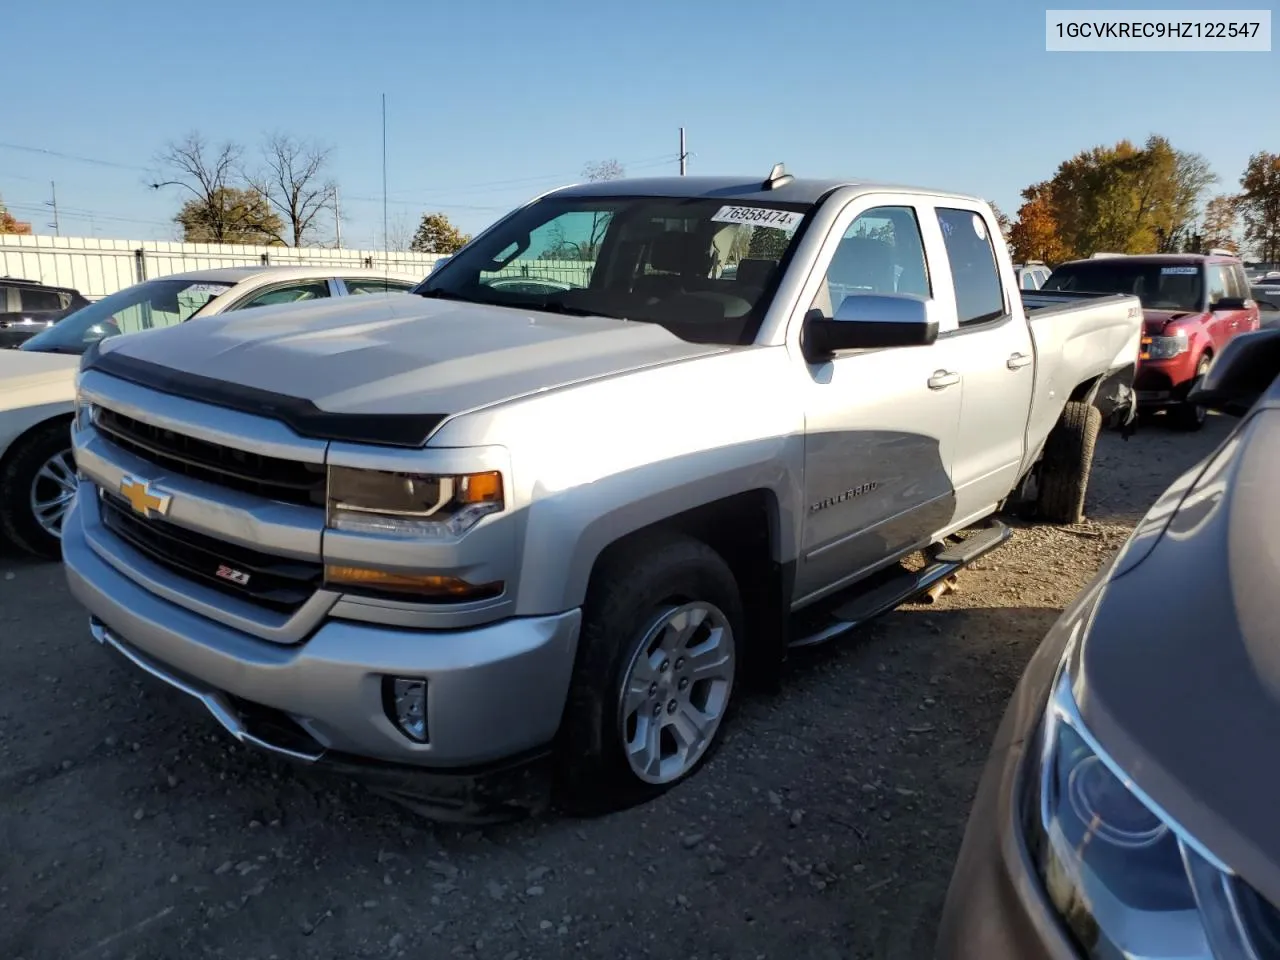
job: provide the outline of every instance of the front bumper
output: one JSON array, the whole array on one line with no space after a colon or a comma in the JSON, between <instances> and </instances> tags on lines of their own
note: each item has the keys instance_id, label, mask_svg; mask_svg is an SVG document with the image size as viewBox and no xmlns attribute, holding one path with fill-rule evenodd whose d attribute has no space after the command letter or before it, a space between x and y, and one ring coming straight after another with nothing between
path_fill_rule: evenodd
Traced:
<instances>
[{"instance_id":1,"label":"front bumper","mask_svg":"<svg viewBox=\"0 0 1280 960\"><path fill-rule=\"evenodd\" d=\"M575 656L580 612L575 610L554 616L510 619L482 627L445 631L410 630L329 619L299 644L272 643L224 625L154 594L93 549L85 524L86 509L75 507L63 526L63 563L71 592L92 614L94 634L147 671L200 700L229 732L246 742L296 760L361 767L375 761L449 776L539 752L554 740L561 719ZM416 743L400 733L384 709L383 677L425 678L427 682L427 743Z\"/></svg>"},{"instance_id":2,"label":"front bumper","mask_svg":"<svg viewBox=\"0 0 1280 960\"><path fill-rule=\"evenodd\" d=\"M1196 360L1189 351L1176 357L1167 359L1143 359L1138 364L1134 385L1140 407L1150 409L1177 405L1184 401L1196 378Z\"/></svg>"}]
</instances>

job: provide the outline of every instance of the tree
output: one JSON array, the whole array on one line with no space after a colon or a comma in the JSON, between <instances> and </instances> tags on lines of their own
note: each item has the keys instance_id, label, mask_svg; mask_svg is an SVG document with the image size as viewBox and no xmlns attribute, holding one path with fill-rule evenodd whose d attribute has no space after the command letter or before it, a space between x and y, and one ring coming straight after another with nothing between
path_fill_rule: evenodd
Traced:
<instances>
[{"instance_id":1,"label":"tree","mask_svg":"<svg viewBox=\"0 0 1280 960\"><path fill-rule=\"evenodd\" d=\"M406 212L402 211L393 215L388 224L385 244L389 252L406 252L411 250L415 232L413 225L409 216Z\"/></svg>"},{"instance_id":2,"label":"tree","mask_svg":"<svg viewBox=\"0 0 1280 960\"><path fill-rule=\"evenodd\" d=\"M227 187L218 189L209 200L192 199L186 202L174 219L182 228L182 239L186 242L255 244L268 245L280 244L284 225L280 217L273 212L267 199L255 190Z\"/></svg>"},{"instance_id":3,"label":"tree","mask_svg":"<svg viewBox=\"0 0 1280 960\"><path fill-rule=\"evenodd\" d=\"M1209 200L1206 206L1201 229L1202 243L1205 248L1228 248L1238 251L1238 244L1235 238L1235 232L1238 218L1237 203L1239 198L1229 195L1218 195Z\"/></svg>"},{"instance_id":4,"label":"tree","mask_svg":"<svg viewBox=\"0 0 1280 960\"><path fill-rule=\"evenodd\" d=\"M233 182L242 152L240 145L227 141L215 150L199 133L192 131L182 141L170 143L155 160L171 179L150 183L153 189L176 185L194 198L187 202L175 219L186 228L184 218L197 226L200 233L209 235L207 242L245 242L229 240L228 236L233 230L232 212L224 204L242 191L235 190ZM242 229L243 222L234 229Z\"/></svg>"},{"instance_id":5,"label":"tree","mask_svg":"<svg viewBox=\"0 0 1280 960\"><path fill-rule=\"evenodd\" d=\"M608 181L620 179L626 175L622 163L614 158L601 161L591 161L584 166L582 175L587 180L593 182Z\"/></svg>"},{"instance_id":6,"label":"tree","mask_svg":"<svg viewBox=\"0 0 1280 960\"><path fill-rule=\"evenodd\" d=\"M1079 257L1102 251L1134 254L1182 251L1190 242L1206 189L1217 179L1202 155L1175 149L1165 137L1152 135L1140 149L1128 140L1080 152L1060 165L1051 180L1035 185L1023 194L1029 204L1027 225L1013 231L1021 250L1054 245L1050 239L1055 236L1061 257Z\"/></svg>"},{"instance_id":7,"label":"tree","mask_svg":"<svg viewBox=\"0 0 1280 960\"><path fill-rule=\"evenodd\" d=\"M1051 265L1071 258L1071 254L1061 240L1059 227L1052 205L1050 182L1045 181L1028 187L1021 192L1024 202L1017 212L1017 219L1010 227L1009 241L1014 261L1023 262L1038 260Z\"/></svg>"},{"instance_id":8,"label":"tree","mask_svg":"<svg viewBox=\"0 0 1280 960\"><path fill-rule=\"evenodd\" d=\"M438 212L424 214L410 245L410 250L423 253L451 255L471 240L471 236L462 234L450 221L444 213Z\"/></svg>"},{"instance_id":9,"label":"tree","mask_svg":"<svg viewBox=\"0 0 1280 960\"><path fill-rule=\"evenodd\" d=\"M268 137L262 149L264 169L257 174L246 178L253 189L266 198L283 219L294 247L303 246L305 241L313 238L318 218L322 213L333 208L337 191L335 182L321 178L330 155L330 150L315 143L301 142L286 134L277 133Z\"/></svg>"},{"instance_id":10,"label":"tree","mask_svg":"<svg viewBox=\"0 0 1280 960\"><path fill-rule=\"evenodd\" d=\"M1237 202L1244 227L1245 240L1254 245L1257 257L1264 262L1280 261L1280 155L1263 151L1251 156L1240 181L1242 191Z\"/></svg>"},{"instance_id":11,"label":"tree","mask_svg":"<svg viewBox=\"0 0 1280 960\"><path fill-rule=\"evenodd\" d=\"M0 198L0 234L13 234L30 235L33 231L30 223L18 221L8 210Z\"/></svg>"},{"instance_id":12,"label":"tree","mask_svg":"<svg viewBox=\"0 0 1280 960\"><path fill-rule=\"evenodd\" d=\"M1010 232L1012 228L1012 221L1000 209L993 201L989 203L995 217L1001 236L1007 243L1010 238Z\"/></svg>"}]
</instances>

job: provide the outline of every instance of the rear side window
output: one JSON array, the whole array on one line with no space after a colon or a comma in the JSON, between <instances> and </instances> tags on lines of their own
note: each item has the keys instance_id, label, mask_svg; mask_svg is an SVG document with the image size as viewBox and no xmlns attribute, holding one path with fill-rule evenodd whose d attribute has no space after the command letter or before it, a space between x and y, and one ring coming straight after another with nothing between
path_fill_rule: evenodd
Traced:
<instances>
[{"instance_id":1,"label":"rear side window","mask_svg":"<svg viewBox=\"0 0 1280 960\"><path fill-rule=\"evenodd\" d=\"M406 292L412 289L415 284L411 284L399 281L391 280L362 278L364 279L343 279L349 295L374 294L380 294L392 292Z\"/></svg>"},{"instance_id":2,"label":"rear side window","mask_svg":"<svg viewBox=\"0 0 1280 960\"><path fill-rule=\"evenodd\" d=\"M62 309L61 302L56 291L47 290L25 289L19 289L22 311L43 312L55 312Z\"/></svg>"},{"instance_id":3,"label":"rear side window","mask_svg":"<svg viewBox=\"0 0 1280 960\"><path fill-rule=\"evenodd\" d=\"M1227 270L1221 264L1209 264L1206 270L1206 278L1208 290L1208 303L1211 308L1220 300L1228 296L1228 279Z\"/></svg>"},{"instance_id":4,"label":"rear side window","mask_svg":"<svg viewBox=\"0 0 1280 960\"><path fill-rule=\"evenodd\" d=\"M1005 315L1004 295L997 269L994 251L985 221L980 215L972 211L939 207L937 215L944 237L945 248L951 268L959 323L961 327L988 322Z\"/></svg>"}]
</instances>

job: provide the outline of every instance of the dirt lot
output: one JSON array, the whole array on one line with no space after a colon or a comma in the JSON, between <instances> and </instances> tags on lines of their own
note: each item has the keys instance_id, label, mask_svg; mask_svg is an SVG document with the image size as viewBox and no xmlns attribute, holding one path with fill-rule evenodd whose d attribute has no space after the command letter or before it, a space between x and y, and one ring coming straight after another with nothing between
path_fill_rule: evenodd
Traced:
<instances>
[{"instance_id":1,"label":"dirt lot","mask_svg":"<svg viewBox=\"0 0 1280 960\"><path fill-rule=\"evenodd\" d=\"M553 820L480 832L433 827L345 782L324 780L238 748L182 697L141 680L136 670L92 642L56 566L0 557L0 616L5 667L0 692L0 955L6 958L321 957L435 957L784 958L923 957L930 953L936 920L987 745L1025 660L1056 615L1170 480L1221 441L1231 423L1215 418L1201 435L1186 436L1151 427L1126 443L1109 434L1101 442L1089 522L1072 530L1020 527L1013 541L961 576L961 590L934 606L905 607L848 641L794 660L782 694L745 701L719 755L696 779L649 806L596 821Z\"/></svg>"}]
</instances>

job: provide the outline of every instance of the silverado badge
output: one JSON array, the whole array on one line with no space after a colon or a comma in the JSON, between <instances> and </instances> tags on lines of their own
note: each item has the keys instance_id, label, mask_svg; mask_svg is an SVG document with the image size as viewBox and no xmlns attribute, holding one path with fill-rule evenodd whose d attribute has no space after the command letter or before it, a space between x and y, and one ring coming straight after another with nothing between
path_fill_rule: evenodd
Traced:
<instances>
[{"instance_id":1,"label":"silverado badge","mask_svg":"<svg viewBox=\"0 0 1280 960\"><path fill-rule=\"evenodd\" d=\"M147 481L139 480L127 476L122 479L119 489L120 494L130 505L135 512L147 518L163 516L168 512L172 499L171 495L152 491Z\"/></svg>"}]
</instances>

